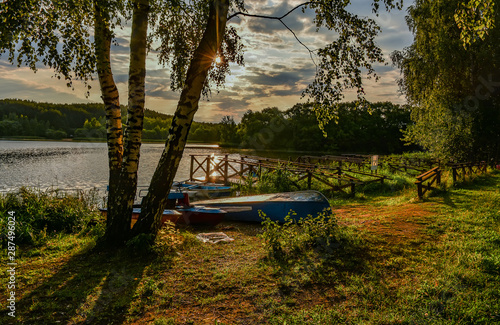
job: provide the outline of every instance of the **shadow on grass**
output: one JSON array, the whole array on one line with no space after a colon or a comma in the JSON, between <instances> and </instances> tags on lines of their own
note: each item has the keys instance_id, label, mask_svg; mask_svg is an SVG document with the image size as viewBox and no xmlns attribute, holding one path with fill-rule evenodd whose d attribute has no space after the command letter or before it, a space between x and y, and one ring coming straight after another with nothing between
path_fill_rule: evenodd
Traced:
<instances>
[{"instance_id":1,"label":"shadow on grass","mask_svg":"<svg viewBox=\"0 0 500 325\"><path fill-rule=\"evenodd\" d=\"M280 291L284 294L289 294L297 287L307 287L311 285L340 283L345 282L354 275L361 275L369 273L371 261L375 258L366 243L353 235L341 232L337 235L335 240L322 241L323 237L313 245L296 252L290 252L285 256L277 257L273 257L272 254L265 259L273 266L278 279Z\"/></svg>"},{"instance_id":2,"label":"shadow on grass","mask_svg":"<svg viewBox=\"0 0 500 325\"><path fill-rule=\"evenodd\" d=\"M500 172L493 172L491 173L478 175L471 178L468 177L464 179L459 179L454 185L455 188L459 189L472 190L476 190L483 189L486 187L493 187L497 186L498 182L498 177L500 176Z\"/></svg>"},{"instance_id":3,"label":"shadow on grass","mask_svg":"<svg viewBox=\"0 0 500 325\"><path fill-rule=\"evenodd\" d=\"M15 323L32 324L120 324L124 322L127 316L127 312L134 298L137 287L142 277L144 269L152 262L152 258L131 256L125 252L111 252L100 249L93 249L86 252L72 256L58 271L17 302ZM2 324L9 323L8 319L1 322Z\"/></svg>"}]
</instances>

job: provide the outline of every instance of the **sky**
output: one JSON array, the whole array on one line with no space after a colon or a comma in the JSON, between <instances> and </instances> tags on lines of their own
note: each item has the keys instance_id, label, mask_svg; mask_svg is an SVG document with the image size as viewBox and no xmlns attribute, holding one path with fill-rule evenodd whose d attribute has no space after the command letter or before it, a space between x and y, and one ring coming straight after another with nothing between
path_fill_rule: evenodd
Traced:
<instances>
[{"instance_id":1,"label":"sky","mask_svg":"<svg viewBox=\"0 0 500 325\"><path fill-rule=\"evenodd\" d=\"M290 109L294 104L305 101L300 95L314 77L315 67L308 52L280 22L270 20L246 17L232 19L229 23L235 25L245 47L244 57L245 66L231 66L231 74L227 77L225 86L218 92L213 92L209 100L202 100L195 120L206 122L219 122L223 116L230 115L238 122L247 110L259 111L268 107L277 107L282 110ZM382 28L376 39L378 45L382 50L388 65L375 64L375 71L381 78L377 81L364 79L366 96L369 101L388 101L400 104L406 103L404 97L399 94L396 81L399 77L399 71L391 64L390 53L408 46L412 43L413 37L405 23L406 10L381 11L378 17L371 13L371 0L352 0L350 7L353 12L363 17L367 16L373 18ZM66 82L56 79L52 70L40 67L36 73L25 67L17 67L9 63L3 55L0 59L0 98L13 98L55 103L72 103L101 102L98 81L92 81L90 96L86 98L86 90L81 83L75 82L74 90L66 86ZM146 108L173 115L180 93L171 91L169 87L170 79L168 69L159 65L155 54L151 53L147 60L146 93ZM308 10L304 13L298 9L283 20L293 30L302 43L313 51L325 45L335 37L333 33L325 30L317 32L312 20L314 16L312 11ZM127 90L128 54L127 28L118 35L118 46L112 48L112 62L115 80L118 86L122 103L126 103ZM248 13L266 15L282 15L301 2L294 0L253 0L245 2ZM346 93L346 101L355 99L355 94Z\"/></svg>"}]
</instances>

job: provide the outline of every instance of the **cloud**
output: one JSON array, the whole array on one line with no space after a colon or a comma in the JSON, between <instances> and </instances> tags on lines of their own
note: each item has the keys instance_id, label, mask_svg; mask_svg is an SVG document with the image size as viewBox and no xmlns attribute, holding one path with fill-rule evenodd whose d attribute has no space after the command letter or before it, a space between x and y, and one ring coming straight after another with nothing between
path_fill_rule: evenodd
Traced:
<instances>
[{"instance_id":1,"label":"cloud","mask_svg":"<svg viewBox=\"0 0 500 325\"><path fill-rule=\"evenodd\" d=\"M249 109L256 111L275 106L284 110L301 101L301 93L313 79L315 74L315 67L308 52L280 21L246 17L235 17L230 22L238 31L246 48L244 67L233 66L231 75L227 77L226 87L218 93L214 92L209 101L202 101L195 120L217 122L225 115L231 115L237 120ZM0 98L21 98L39 101L66 102L84 102L88 101L101 102L98 81L91 82L92 89L90 98L85 98L85 88L76 82L74 91L66 87L65 81L51 77L55 74L49 69L41 69L34 75L29 69L12 66L3 55L0 59ZM381 10L378 18L371 13L372 8L366 0L352 0L350 8L362 17L371 17L383 28L376 40L390 63L388 54L411 44L413 38L405 23L405 11L394 10L389 13ZM180 93L170 91L170 71L158 64L156 53L150 53L147 62L146 89L146 108L173 115ZM309 9L302 13L301 9L295 11L283 20L309 49L314 50L324 46L336 38L336 33L323 28L316 32L316 27L313 22L314 11ZM376 65L375 69L381 80L377 83L373 80L367 80L364 87L368 100L403 102L404 98L398 95L396 80L399 76L399 71L390 65ZM129 27L116 31L118 46L112 46L112 64L114 76L119 88L122 103L126 103L128 75L129 49ZM268 0L257 0L246 4L248 12L272 16L281 16L301 2L293 0L278 1ZM355 92L346 92L346 100L355 99Z\"/></svg>"}]
</instances>

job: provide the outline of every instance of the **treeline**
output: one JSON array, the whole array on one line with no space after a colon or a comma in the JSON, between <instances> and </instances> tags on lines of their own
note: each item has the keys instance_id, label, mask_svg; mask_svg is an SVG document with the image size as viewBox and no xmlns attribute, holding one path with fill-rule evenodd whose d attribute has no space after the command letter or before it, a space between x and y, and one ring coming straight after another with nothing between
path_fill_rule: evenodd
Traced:
<instances>
[{"instance_id":1,"label":"treeline","mask_svg":"<svg viewBox=\"0 0 500 325\"><path fill-rule=\"evenodd\" d=\"M86 139L106 139L105 113L103 104L64 104L42 103L31 101L11 99L0 100L0 137L15 137L61 139L65 138ZM171 122L173 116L146 109L145 113L143 138L147 140L166 139ZM194 122L190 134L190 141L216 142L220 140L218 124ZM123 123L126 119L126 107L122 106Z\"/></svg>"},{"instance_id":2,"label":"treeline","mask_svg":"<svg viewBox=\"0 0 500 325\"><path fill-rule=\"evenodd\" d=\"M310 105L298 104L285 111L275 108L267 108L260 111L246 111L239 124L232 117L226 116L218 123L193 122L188 140L209 143L218 143L230 146L260 150L280 150L360 152L397 153L414 149L405 146L401 140L402 132L411 124L409 107L384 102L373 103L368 107L358 107L353 103L342 103L338 111L337 122L332 121L325 127L326 137L319 128L315 114ZM104 139L106 135L104 106L100 104L54 104L17 100L0 100L0 136L36 137L58 139L64 138L87 139ZM145 110L143 140L166 140L173 116L149 110ZM122 107L122 116L126 117L126 108Z\"/></svg>"},{"instance_id":3,"label":"treeline","mask_svg":"<svg viewBox=\"0 0 500 325\"><path fill-rule=\"evenodd\" d=\"M0 136L17 136L30 137L53 138L59 139L68 137L72 135L76 129L82 127L87 119L104 117L104 111L102 105L96 104L62 104L40 103L32 101L5 99L0 101Z\"/></svg>"},{"instance_id":4,"label":"treeline","mask_svg":"<svg viewBox=\"0 0 500 325\"><path fill-rule=\"evenodd\" d=\"M259 150L264 149L280 149L309 151L375 153L399 153L418 148L405 146L401 140L402 132L412 123L410 119L410 107L398 105L387 102L381 103L373 103L368 107L356 107L355 103L342 103L338 111L337 122L332 121L325 127L326 137L319 128L315 113L310 105L298 104L285 111L281 111L276 108L267 108L259 112L247 111L238 125L229 117L225 117L221 122L221 142Z\"/></svg>"}]
</instances>

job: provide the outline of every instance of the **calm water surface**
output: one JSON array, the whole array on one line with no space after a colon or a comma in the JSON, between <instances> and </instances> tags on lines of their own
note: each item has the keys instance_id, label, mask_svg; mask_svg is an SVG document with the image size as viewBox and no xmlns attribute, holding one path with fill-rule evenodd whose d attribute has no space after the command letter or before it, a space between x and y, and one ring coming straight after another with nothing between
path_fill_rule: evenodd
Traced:
<instances>
[{"instance_id":1,"label":"calm water surface","mask_svg":"<svg viewBox=\"0 0 500 325\"><path fill-rule=\"evenodd\" d=\"M89 189L94 188L105 189L108 182L108 175L107 148L105 143L62 142L38 141L0 141L0 192L4 192L16 190L22 186L34 187L43 189L51 187L62 189ZM142 144L141 149L141 158L139 170L139 186L148 186L165 144L157 144ZM188 146L185 151L176 176L176 180L184 180L189 179L190 155L221 155L231 153L223 149L206 146ZM232 153L232 158L240 155Z\"/></svg>"}]
</instances>

